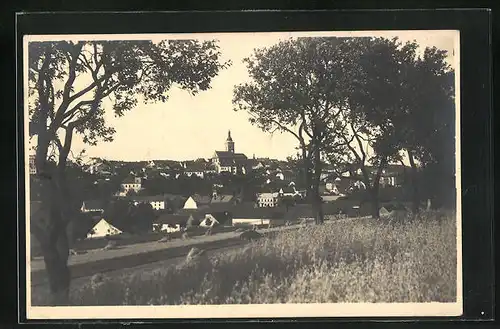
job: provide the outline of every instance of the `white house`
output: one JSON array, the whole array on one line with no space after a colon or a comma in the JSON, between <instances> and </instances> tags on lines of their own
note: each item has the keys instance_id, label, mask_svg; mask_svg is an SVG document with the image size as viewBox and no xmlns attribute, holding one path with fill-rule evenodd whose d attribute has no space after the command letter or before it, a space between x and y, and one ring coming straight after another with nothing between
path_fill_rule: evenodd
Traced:
<instances>
[{"instance_id":1,"label":"white house","mask_svg":"<svg viewBox=\"0 0 500 329\"><path fill-rule=\"evenodd\" d=\"M188 214L163 214L154 220L153 225L153 231L160 231L170 233L181 231L181 227L185 227L190 219L193 220L193 216Z\"/></svg>"},{"instance_id":2,"label":"white house","mask_svg":"<svg viewBox=\"0 0 500 329\"><path fill-rule=\"evenodd\" d=\"M29 155L29 174L32 175L36 174L35 156L36 155Z\"/></svg>"},{"instance_id":3,"label":"white house","mask_svg":"<svg viewBox=\"0 0 500 329\"><path fill-rule=\"evenodd\" d=\"M123 233L119 229L108 223L105 219L101 219L89 232L87 235L87 239L104 237L106 236L117 235Z\"/></svg>"},{"instance_id":4,"label":"white house","mask_svg":"<svg viewBox=\"0 0 500 329\"><path fill-rule=\"evenodd\" d=\"M207 162L202 159L198 159L196 162L183 163L184 173L187 177L192 177L193 175L203 179L205 176L206 171L208 164Z\"/></svg>"},{"instance_id":5,"label":"white house","mask_svg":"<svg viewBox=\"0 0 500 329\"><path fill-rule=\"evenodd\" d=\"M153 209L158 210L163 210L167 208L167 202L166 197L162 195L157 195L159 196L136 196L132 198L131 199L131 200L134 204L136 206L141 203L149 203L152 207Z\"/></svg>"},{"instance_id":6,"label":"white house","mask_svg":"<svg viewBox=\"0 0 500 329\"><path fill-rule=\"evenodd\" d=\"M186 170L184 173L187 177L196 176L202 179L204 178L205 172L203 171L190 170Z\"/></svg>"},{"instance_id":7,"label":"white house","mask_svg":"<svg viewBox=\"0 0 500 329\"><path fill-rule=\"evenodd\" d=\"M142 188L142 179L139 177L131 178L129 177L122 182L121 187L121 191L120 195L126 195L129 191L134 190L132 191L139 192Z\"/></svg>"},{"instance_id":8,"label":"white house","mask_svg":"<svg viewBox=\"0 0 500 329\"><path fill-rule=\"evenodd\" d=\"M241 205L233 210L232 215L232 225L268 225L272 222L280 221L284 221L285 211L284 209L274 208L255 208L249 205L245 204L246 205Z\"/></svg>"},{"instance_id":9,"label":"white house","mask_svg":"<svg viewBox=\"0 0 500 329\"><path fill-rule=\"evenodd\" d=\"M275 207L277 206L279 201L279 197L278 193L260 193L257 198L257 200L259 207Z\"/></svg>"}]
</instances>

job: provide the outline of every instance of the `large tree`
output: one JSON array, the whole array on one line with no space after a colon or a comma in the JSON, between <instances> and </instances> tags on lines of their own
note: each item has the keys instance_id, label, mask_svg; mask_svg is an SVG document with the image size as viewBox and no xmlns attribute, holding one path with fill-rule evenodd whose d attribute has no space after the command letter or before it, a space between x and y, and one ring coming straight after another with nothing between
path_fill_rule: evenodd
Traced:
<instances>
[{"instance_id":1,"label":"large tree","mask_svg":"<svg viewBox=\"0 0 500 329\"><path fill-rule=\"evenodd\" d=\"M411 166L411 179L413 190L413 205L414 211L418 212L418 205L423 197L431 199L436 206L453 206L455 197L447 198L455 195L455 100L454 71L447 62L447 52L434 47L425 49L422 55L417 57L410 68L413 72L413 76L409 83L408 96L410 103L399 122L407 128L401 140Z\"/></svg>"},{"instance_id":2,"label":"large tree","mask_svg":"<svg viewBox=\"0 0 500 329\"><path fill-rule=\"evenodd\" d=\"M329 135L329 131L341 125L339 108L342 101L339 91L344 82L346 75L342 73L344 69L341 64L345 59L345 38L299 38L280 42L268 48L256 49L254 54L245 60L251 80L235 87L233 101L236 110L243 110L250 114L250 122L264 130L271 133L277 131L290 134L296 138L304 167L304 174L308 195L313 204L315 212L316 223L323 223L322 202L319 190L320 177L322 169L321 153L325 141ZM331 144L340 140L330 139Z\"/></svg>"},{"instance_id":3,"label":"large tree","mask_svg":"<svg viewBox=\"0 0 500 329\"><path fill-rule=\"evenodd\" d=\"M406 100L405 88L402 87L407 78L403 69L406 58L412 56L417 46L415 43L400 44L397 39L373 38L354 38L349 41L348 54L349 60L345 65L346 82L342 91L345 102L342 109L342 116L346 124L334 132L334 136L344 141L341 148L329 146L329 157L333 163L344 169L349 164L350 178L363 181L372 204L372 217L379 218L379 198L380 180L384 170L390 162L400 161L401 136L400 127L396 126L393 119L396 113L403 111Z\"/></svg>"},{"instance_id":4,"label":"large tree","mask_svg":"<svg viewBox=\"0 0 500 329\"><path fill-rule=\"evenodd\" d=\"M376 199L380 174L387 163L402 161L403 157L408 159L411 169L409 173L412 190L413 214L418 214L422 194L419 167L440 166L453 161L453 130L454 124L453 73L446 61L446 52L431 48L426 48L422 55L418 55L418 44L414 42L401 43L398 39L388 39L376 38L366 43L357 41L359 51L358 65L351 77L358 75L356 83L349 92L349 105L352 115L351 120L355 122L362 117L365 137L374 154L370 162L376 166L376 172L371 182L367 181L368 176L363 173L365 182L369 188L374 204L374 214L378 205ZM358 155L353 152L363 172L364 155L358 147ZM445 177L453 176L453 168L448 167L440 172ZM439 185L436 180L435 189Z\"/></svg>"},{"instance_id":5,"label":"large tree","mask_svg":"<svg viewBox=\"0 0 500 329\"><path fill-rule=\"evenodd\" d=\"M50 290L55 304L64 304L68 302L70 274L67 264L68 254L68 244L65 229L70 214L76 210L68 200L70 196L65 178L66 164L74 135L80 134L85 142L94 146L98 140L111 141L115 129L106 125L105 112L108 108L120 117L141 102L164 102L168 99L167 92L175 85L193 94L209 89L211 80L230 63L221 63L219 50L216 41L174 40L155 43L150 41L83 41L29 42L28 48L29 92L28 104L30 120L29 131L31 136L36 136L36 169L42 196L41 201L47 217L32 226L42 248L50 285ZM56 166L50 166L49 159L50 154L56 155Z\"/></svg>"}]
</instances>

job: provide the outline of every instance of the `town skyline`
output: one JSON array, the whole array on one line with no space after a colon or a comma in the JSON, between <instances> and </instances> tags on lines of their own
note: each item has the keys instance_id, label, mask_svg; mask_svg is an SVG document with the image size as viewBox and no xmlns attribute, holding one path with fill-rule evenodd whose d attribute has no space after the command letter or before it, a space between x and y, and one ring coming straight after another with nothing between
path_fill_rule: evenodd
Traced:
<instances>
[{"instance_id":1,"label":"town skyline","mask_svg":"<svg viewBox=\"0 0 500 329\"><path fill-rule=\"evenodd\" d=\"M85 145L81 137L75 134L72 147L73 154L78 154L85 149L86 156L118 161L147 161L163 159L178 161L186 161L200 158L211 159L215 151L224 150L224 143L228 130L232 132L236 145L236 152L245 154L248 158L252 158L254 153L257 158L271 158L285 161L287 157L296 155L298 143L294 137L287 133L276 132L272 134L261 130L249 122L247 113L233 111L232 100L234 86L249 80L247 69L242 60L252 55L254 49L271 46L290 37L309 36L349 36L398 37L401 42L416 41L420 46L420 51L433 46L448 51L449 64L454 67L455 37L450 31L386 31L368 32L312 32L306 33L296 32L195 34L177 34L148 36L149 40L178 39L218 40L222 61L230 60L233 64L227 69L223 70L213 79L212 88L193 96L175 87L168 92L169 98L166 103L138 104L136 108L119 118L114 117L110 100L103 101L106 110L105 117L107 123L116 130L113 142L100 142L95 146ZM62 39L83 39L83 36L61 36ZM128 39L124 36L114 36L114 39ZM128 36L129 39L141 39L137 36ZM101 36L109 40L110 36Z\"/></svg>"}]
</instances>

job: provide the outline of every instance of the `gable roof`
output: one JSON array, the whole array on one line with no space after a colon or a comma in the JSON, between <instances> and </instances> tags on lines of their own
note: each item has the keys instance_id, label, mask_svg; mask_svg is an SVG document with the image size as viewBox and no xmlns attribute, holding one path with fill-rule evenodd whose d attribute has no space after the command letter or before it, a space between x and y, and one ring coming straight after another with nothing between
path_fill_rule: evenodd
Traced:
<instances>
[{"instance_id":1,"label":"gable roof","mask_svg":"<svg viewBox=\"0 0 500 329\"><path fill-rule=\"evenodd\" d=\"M206 204L210 204L211 200L211 197L209 196L204 196L197 194L195 194L190 197L198 204L200 205Z\"/></svg>"},{"instance_id":2,"label":"gable roof","mask_svg":"<svg viewBox=\"0 0 500 329\"><path fill-rule=\"evenodd\" d=\"M212 197L211 202L212 203L228 203L233 201L237 198L233 195L218 195L214 197Z\"/></svg>"},{"instance_id":3,"label":"gable roof","mask_svg":"<svg viewBox=\"0 0 500 329\"><path fill-rule=\"evenodd\" d=\"M190 163L187 164L185 169L183 170L186 172L202 172L207 169L207 163L203 163L198 161Z\"/></svg>"},{"instance_id":4,"label":"gable roof","mask_svg":"<svg viewBox=\"0 0 500 329\"><path fill-rule=\"evenodd\" d=\"M216 151L215 154L216 156L219 160L221 166L227 166L244 165L248 165L249 163L247 156L241 153L234 153L226 151Z\"/></svg>"},{"instance_id":5,"label":"gable roof","mask_svg":"<svg viewBox=\"0 0 500 329\"><path fill-rule=\"evenodd\" d=\"M156 224L167 224L174 225L178 224L182 226L186 225L187 222L191 216L192 215L186 214L163 214L158 217L154 219L153 223Z\"/></svg>"},{"instance_id":6,"label":"gable roof","mask_svg":"<svg viewBox=\"0 0 500 329\"><path fill-rule=\"evenodd\" d=\"M241 153L235 153L227 151L216 151L216 156L219 158L230 158L240 160L248 160L247 156L245 154Z\"/></svg>"},{"instance_id":7,"label":"gable roof","mask_svg":"<svg viewBox=\"0 0 500 329\"><path fill-rule=\"evenodd\" d=\"M295 193L295 189L289 186L284 186L286 187L282 187L281 189L283 192L284 193Z\"/></svg>"}]
</instances>

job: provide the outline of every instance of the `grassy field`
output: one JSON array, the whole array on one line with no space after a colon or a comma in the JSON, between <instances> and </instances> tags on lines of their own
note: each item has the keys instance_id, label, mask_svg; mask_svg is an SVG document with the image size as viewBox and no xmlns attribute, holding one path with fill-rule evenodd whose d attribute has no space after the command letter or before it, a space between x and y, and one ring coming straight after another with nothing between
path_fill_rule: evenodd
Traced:
<instances>
[{"instance_id":1,"label":"grassy field","mask_svg":"<svg viewBox=\"0 0 500 329\"><path fill-rule=\"evenodd\" d=\"M215 256L160 269L143 278L140 274L119 278L105 278L99 281L95 280L81 286L72 295L72 302L76 305L135 305L255 303L372 302L454 302L456 297L456 226L454 214L428 213L413 221L403 218L388 219L377 221L369 219L326 223L321 226L307 226L299 230L284 232L271 240L262 240L241 249L220 253Z\"/></svg>"}]
</instances>

